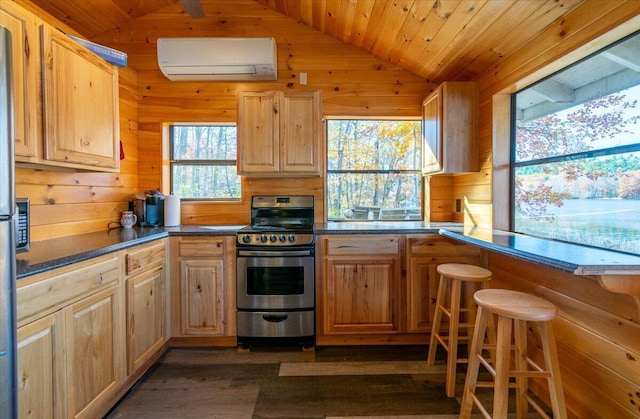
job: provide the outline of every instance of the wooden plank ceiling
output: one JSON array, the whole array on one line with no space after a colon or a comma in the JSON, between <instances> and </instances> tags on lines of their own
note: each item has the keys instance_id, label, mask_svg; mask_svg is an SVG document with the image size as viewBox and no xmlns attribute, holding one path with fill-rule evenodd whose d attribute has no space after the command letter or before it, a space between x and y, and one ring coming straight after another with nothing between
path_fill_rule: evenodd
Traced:
<instances>
[{"instance_id":1,"label":"wooden plank ceiling","mask_svg":"<svg viewBox=\"0 0 640 419\"><path fill-rule=\"evenodd\" d=\"M468 80L489 69L521 47L530 39L560 19L585 0L323 0L253 0L259 5L269 8L344 42L355 46L379 58L410 71L430 81L438 83L447 80ZM186 12L177 0L32 0L30 1L90 40L127 24L135 24L135 19L166 9L176 10L176 18L184 19ZM206 17L217 13L216 4L224 0L200 0ZM242 7L237 7L237 13L242 14Z\"/></svg>"}]
</instances>

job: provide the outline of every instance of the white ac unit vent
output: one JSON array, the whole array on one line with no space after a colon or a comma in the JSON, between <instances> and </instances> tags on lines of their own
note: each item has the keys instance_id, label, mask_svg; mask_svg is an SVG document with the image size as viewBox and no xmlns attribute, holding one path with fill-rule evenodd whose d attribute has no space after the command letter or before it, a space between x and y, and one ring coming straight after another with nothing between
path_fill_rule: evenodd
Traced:
<instances>
[{"instance_id":1,"label":"white ac unit vent","mask_svg":"<svg viewBox=\"0 0 640 419\"><path fill-rule=\"evenodd\" d=\"M277 80L277 50L274 38L158 38L157 45L158 64L163 74L169 79L175 81L244 81Z\"/></svg>"}]
</instances>

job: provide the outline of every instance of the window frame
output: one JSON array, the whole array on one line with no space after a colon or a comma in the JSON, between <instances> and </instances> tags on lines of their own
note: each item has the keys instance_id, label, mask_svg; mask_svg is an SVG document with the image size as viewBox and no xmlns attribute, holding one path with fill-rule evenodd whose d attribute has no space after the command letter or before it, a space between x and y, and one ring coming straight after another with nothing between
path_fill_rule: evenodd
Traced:
<instances>
[{"instance_id":1,"label":"window frame","mask_svg":"<svg viewBox=\"0 0 640 419\"><path fill-rule=\"evenodd\" d=\"M494 111L496 103L504 105L501 99L508 98L509 108L508 167L508 187L509 191L508 200L508 231L514 233L554 240L566 241L560 238L549 238L545 236L516 230L516 172L519 168L535 166L541 167L547 164L566 162L602 157L609 157L640 152L640 140L635 143L594 149L547 157L529 159L521 161L517 160L516 145L517 127L516 118L517 112L516 99L518 94L578 65L631 38L640 36L640 31L634 31L628 34L592 51L576 61L556 69L546 76L526 85L511 93L498 94L494 96ZM640 83L633 86L624 88L590 99L584 100L564 109L564 110L583 105L591 100L603 98L640 85ZM573 241L567 241L573 244L596 248L606 248L592 243ZM552 112L546 115L554 115L562 110ZM494 119L494 125L501 126ZM494 140L494 152L497 141ZM625 252L622 250L613 250L619 252ZM496 189L494 184L494 194Z\"/></svg>"},{"instance_id":2,"label":"window frame","mask_svg":"<svg viewBox=\"0 0 640 419\"><path fill-rule=\"evenodd\" d=\"M197 123L172 123L168 125L169 133L169 188L171 194L175 193L174 186L174 167L177 166L233 166L237 168L237 149L236 151L236 160L204 159L199 160L191 159L175 159L174 156L174 127L235 127L237 132L237 123L229 122L206 122L204 123L201 122ZM210 202L233 203L242 201L243 185L242 176L237 174L240 185L240 192L238 198L189 198L181 197L181 201L200 202Z\"/></svg>"},{"instance_id":3,"label":"window frame","mask_svg":"<svg viewBox=\"0 0 640 419\"><path fill-rule=\"evenodd\" d=\"M325 154L324 159L325 169L325 201L326 205L325 212L327 222L369 222L373 221L378 222L421 222L425 221L425 201L426 197L425 178L422 173L422 148L418 157L418 168L414 170L393 169L387 170L374 169L360 170L330 170L328 162L329 156L329 121L349 120L370 121L390 121L395 122L406 121L410 121L419 123L421 132L418 143L423 148L423 140L422 136L423 122L420 116L414 117L404 117L386 116L382 117L370 116L363 117L363 116L342 115L340 116L324 116L325 134ZM420 195L420 219L405 220L397 219L379 220L357 219L337 219L329 217L329 202L330 204L328 181L330 174L358 174L369 175L386 174L390 175L395 174L409 174L414 173L420 177L419 191Z\"/></svg>"}]
</instances>

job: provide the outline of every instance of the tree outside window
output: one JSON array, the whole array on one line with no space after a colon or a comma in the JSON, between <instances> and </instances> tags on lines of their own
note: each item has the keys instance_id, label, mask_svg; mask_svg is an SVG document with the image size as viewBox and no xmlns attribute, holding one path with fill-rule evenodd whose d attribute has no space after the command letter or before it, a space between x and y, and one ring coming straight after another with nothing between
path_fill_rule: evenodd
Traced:
<instances>
[{"instance_id":1,"label":"tree outside window","mask_svg":"<svg viewBox=\"0 0 640 419\"><path fill-rule=\"evenodd\" d=\"M355 120L332 119L327 121L327 203L329 220L422 220L422 176L420 171L421 153L421 127L419 120Z\"/></svg>"},{"instance_id":2,"label":"tree outside window","mask_svg":"<svg viewBox=\"0 0 640 419\"><path fill-rule=\"evenodd\" d=\"M173 125L171 129L171 191L186 200L238 200L241 196L241 180L236 171L237 141L237 131L235 125Z\"/></svg>"},{"instance_id":3,"label":"tree outside window","mask_svg":"<svg viewBox=\"0 0 640 419\"><path fill-rule=\"evenodd\" d=\"M570 77L559 73L551 78L556 88L555 92L548 93L544 100L535 100L535 96L546 90L544 86L535 85L514 95L515 120L512 165L512 229L516 232L593 246L640 254L640 74L617 59L616 66L603 67L611 56L623 57L628 48L622 43L605 55L599 54L571 69ZM571 82L579 86L564 94L561 89ZM591 77L582 84L576 77ZM557 98L568 92L562 101ZM604 74L600 74L605 68L610 69Z\"/></svg>"}]
</instances>

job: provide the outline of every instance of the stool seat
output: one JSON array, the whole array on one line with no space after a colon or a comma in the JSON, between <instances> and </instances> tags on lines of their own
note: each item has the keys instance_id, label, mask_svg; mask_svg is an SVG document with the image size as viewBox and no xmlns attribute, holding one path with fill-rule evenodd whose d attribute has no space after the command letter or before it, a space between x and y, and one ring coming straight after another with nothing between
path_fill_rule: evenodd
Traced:
<instances>
[{"instance_id":1,"label":"stool seat","mask_svg":"<svg viewBox=\"0 0 640 419\"><path fill-rule=\"evenodd\" d=\"M500 289L487 289L480 290L474 294L474 299L477 304L498 315L515 319L529 321L548 321L554 319L557 315L557 308L549 302L537 296L516 291Z\"/></svg>"},{"instance_id":2,"label":"stool seat","mask_svg":"<svg viewBox=\"0 0 640 419\"><path fill-rule=\"evenodd\" d=\"M435 361L437 345L441 344L447 352L447 363L446 386L445 391L448 397L454 397L457 363L468 363L468 358L458 358L458 347L459 343L469 344L475 323L475 315L476 311L470 294L479 288L487 288L492 275L491 271L475 265L456 263L445 263L437 266L437 271L440 275L427 360L427 365L434 365ZM448 326L445 331L441 330L443 315L449 318ZM466 288L466 293L463 288L463 284Z\"/></svg>"},{"instance_id":3,"label":"stool seat","mask_svg":"<svg viewBox=\"0 0 640 419\"><path fill-rule=\"evenodd\" d=\"M446 263L438 265L437 270L438 274L444 275L449 278L467 281L481 282L490 279L492 275L492 272L484 268L478 266L458 263Z\"/></svg>"},{"instance_id":4,"label":"stool seat","mask_svg":"<svg viewBox=\"0 0 640 419\"><path fill-rule=\"evenodd\" d=\"M493 418L506 418L508 415L509 389L515 389L516 403L516 418L521 419L528 419L530 405L542 416L548 418L538 399L529 394L529 379L546 380L554 419L563 419L567 417L552 322L557 315L557 308L551 303L539 297L517 291L501 289L481 289L474 294L474 300L479 306L469 356L469 361L461 405L460 418L470 419L474 405L480 410L484 417L491 417L475 393L476 387L493 387ZM542 353L543 363L534 360L531 353L540 350L527 342L529 332L534 334L536 330L540 337L539 342ZM485 332L495 316L497 317L496 342L485 343ZM492 375L493 381L478 381L479 369L481 365Z\"/></svg>"}]
</instances>

